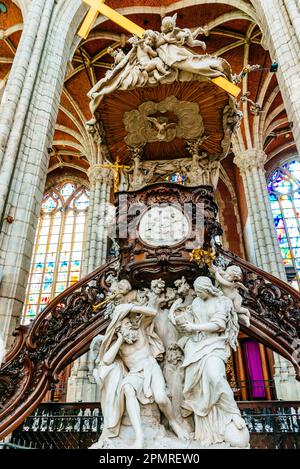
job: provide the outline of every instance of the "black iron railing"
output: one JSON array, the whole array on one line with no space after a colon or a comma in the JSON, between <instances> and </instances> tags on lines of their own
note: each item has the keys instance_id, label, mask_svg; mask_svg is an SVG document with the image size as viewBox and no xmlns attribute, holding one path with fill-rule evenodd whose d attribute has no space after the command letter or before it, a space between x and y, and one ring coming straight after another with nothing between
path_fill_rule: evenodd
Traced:
<instances>
[{"instance_id":1,"label":"black iron railing","mask_svg":"<svg viewBox=\"0 0 300 469\"><path fill-rule=\"evenodd\" d=\"M93 443L99 439L102 430L103 418L98 403L70 404L64 404L48 403L40 406L33 415L29 416L18 429L13 432L11 442L12 443L32 448L47 449L76 449L87 448Z\"/></svg>"},{"instance_id":2,"label":"black iron railing","mask_svg":"<svg viewBox=\"0 0 300 469\"><path fill-rule=\"evenodd\" d=\"M28 417L20 427L13 432L10 443L21 447L45 449L74 449L87 448L99 439L102 430L103 420L98 403L62 404L48 403L40 406L32 416ZM251 401L238 403L251 435L251 448L280 449L300 449L300 402L262 401Z\"/></svg>"}]
</instances>

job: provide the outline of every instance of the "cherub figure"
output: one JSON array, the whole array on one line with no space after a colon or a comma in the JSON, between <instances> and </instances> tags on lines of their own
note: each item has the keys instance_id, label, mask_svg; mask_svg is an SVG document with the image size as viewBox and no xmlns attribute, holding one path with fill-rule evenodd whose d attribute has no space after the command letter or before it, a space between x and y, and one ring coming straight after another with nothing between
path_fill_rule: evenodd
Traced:
<instances>
[{"instance_id":1,"label":"cherub figure","mask_svg":"<svg viewBox=\"0 0 300 469\"><path fill-rule=\"evenodd\" d=\"M155 49L156 45L157 35L153 30L147 30L141 40L134 38L128 42L132 42L136 48L137 54L138 63L145 75L146 80L148 78L148 74L153 76L156 81L160 81L167 76L170 72L166 68L165 64L158 55Z\"/></svg>"},{"instance_id":2,"label":"cherub figure","mask_svg":"<svg viewBox=\"0 0 300 469\"><path fill-rule=\"evenodd\" d=\"M109 286L110 286L108 295L111 299L114 305L120 304L122 302L127 302L134 301L136 297L136 291L132 289L130 282L126 279L118 280L115 276L109 275L106 281Z\"/></svg>"},{"instance_id":3,"label":"cherub figure","mask_svg":"<svg viewBox=\"0 0 300 469\"><path fill-rule=\"evenodd\" d=\"M239 293L239 289L241 289L248 293L248 288L245 287L241 281L242 279L242 271L239 266L233 265L227 267L225 271L222 268L212 265L210 269L213 273L217 281L222 288L224 295L231 299L233 303L234 308L239 317L244 323L248 328L250 325L250 313L248 309L242 306L243 298Z\"/></svg>"},{"instance_id":4,"label":"cherub figure","mask_svg":"<svg viewBox=\"0 0 300 469\"><path fill-rule=\"evenodd\" d=\"M187 45L191 47L195 47L199 46L204 50L206 50L206 44L202 41L197 40L196 38L199 34L203 34L207 35L207 31L201 27L197 28L194 32L187 28L183 29L176 27L177 14L175 14L171 17L167 16L162 20L161 31L162 34L159 43L161 45L166 42L170 44L175 44L180 46Z\"/></svg>"},{"instance_id":5,"label":"cherub figure","mask_svg":"<svg viewBox=\"0 0 300 469\"><path fill-rule=\"evenodd\" d=\"M119 48L115 50L113 48L109 47L108 46L107 51L114 59L114 66L118 65L126 56L126 54Z\"/></svg>"}]
</instances>

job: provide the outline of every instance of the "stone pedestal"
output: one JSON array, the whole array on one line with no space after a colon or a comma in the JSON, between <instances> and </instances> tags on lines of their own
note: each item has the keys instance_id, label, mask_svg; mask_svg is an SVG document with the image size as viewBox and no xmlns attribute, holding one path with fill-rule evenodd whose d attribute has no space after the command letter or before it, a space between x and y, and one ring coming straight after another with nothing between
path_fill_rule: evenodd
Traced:
<instances>
[{"instance_id":1,"label":"stone pedestal","mask_svg":"<svg viewBox=\"0 0 300 469\"><path fill-rule=\"evenodd\" d=\"M167 430L161 422L161 414L156 404L141 405L141 411L142 425L145 437L143 449L227 449L236 449L225 443L216 444L208 447L203 447L196 441L191 439L186 441L180 440L177 437L171 430ZM114 438L100 438L98 442L94 443L89 449L138 449L134 446L135 438L135 434L133 428L130 424L129 417L125 414L121 425L119 435Z\"/></svg>"}]
</instances>

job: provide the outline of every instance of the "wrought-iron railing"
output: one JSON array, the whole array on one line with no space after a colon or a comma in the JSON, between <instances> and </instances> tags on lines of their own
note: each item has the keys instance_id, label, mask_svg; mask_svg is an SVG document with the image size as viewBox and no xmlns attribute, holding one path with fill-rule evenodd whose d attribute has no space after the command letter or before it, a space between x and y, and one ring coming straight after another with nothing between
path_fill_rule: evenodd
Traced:
<instances>
[{"instance_id":1,"label":"wrought-iron railing","mask_svg":"<svg viewBox=\"0 0 300 469\"><path fill-rule=\"evenodd\" d=\"M13 432L10 443L22 447L42 449L78 449L87 448L99 439L102 429L103 419L98 403L59 404L53 403L42 404L31 416L26 419L20 427ZM246 401L238 403L251 435L251 448L286 449L300 449L300 402L262 401Z\"/></svg>"},{"instance_id":2,"label":"wrought-iron railing","mask_svg":"<svg viewBox=\"0 0 300 469\"><path fill-rule=\"evenodd\" d=\"M63 404L47 403L40 406L32 415L28 417L18 429L12 433L11 443L31 448L42 449L78 449L87 448L99 438L102 430L103 418L98 403Z\"/></svg>"}]
</instances>

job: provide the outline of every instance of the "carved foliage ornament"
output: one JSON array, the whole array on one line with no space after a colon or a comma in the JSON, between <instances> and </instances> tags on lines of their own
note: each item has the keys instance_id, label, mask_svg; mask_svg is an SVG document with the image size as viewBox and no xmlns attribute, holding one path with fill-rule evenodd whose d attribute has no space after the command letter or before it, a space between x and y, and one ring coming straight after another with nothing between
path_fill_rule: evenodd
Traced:
<instances>
[{"instance_id":1,"label":"carved foliage ornament","mask_svg":"<svg viewBox=\"0 0 300 469\"><path fill-rule=\"evenodd\" d=\"M124 113L123 121L128 134L125 138L125 141L128 146L137 146L152 142L160 141L171 142L176 138L195 139L202 136L204 131L203 120L199 112L199 104L186 101L180 101L173 95L158 103L149 101L142 104L135 110Z\"/></svg>"}]
</instances>

